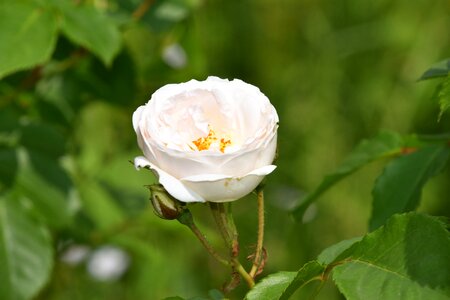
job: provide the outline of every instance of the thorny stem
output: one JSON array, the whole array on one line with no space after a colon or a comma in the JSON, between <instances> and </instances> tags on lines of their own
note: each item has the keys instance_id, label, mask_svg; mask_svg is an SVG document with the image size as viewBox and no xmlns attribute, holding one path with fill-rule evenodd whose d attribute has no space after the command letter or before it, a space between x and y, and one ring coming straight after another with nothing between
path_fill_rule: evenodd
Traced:
<instances>
[{"instance_id":1,"label":"thorny stem","mask_svg":"<svg viewBox=\"0 0 450 300\"><path fill-rule=\"evenodd\" d=\"M263 247L264 233L264 196L263 189L259 189L257 193L258 211L258 233L256 250L252 268L249 274L253 278L254 278L259 269L261 263Z\"/></svg>"},{"instance_id":2,"label":"thorny stem","mask_svg":"<svg viewBox=\"0 0 450 300\"><path fill-rule=\"evenodd\" d=\"M208 252L218 261L223 264L227 266L230 266L230 262L225 259L219 254L216 252L203 234L199 229L193 222L192 224L188 225L188 226L201 243Z\"/></svg>"},{"instance_id":3,"label":"thorny stem","mask_svg":"<svg viewBox=\"0 0 450 300\"><path fill-rule=\"evenodd\" d=\"M193 217L189 209L185 208L178 217L177 220L182 224L187 226L191 230L201 243L204 247L212 256L225 265L230 266L231 264L229 261L223 258L216 252L196 225L195 225Z\"/></svg>"},{"instance_id":4,"label":"thorny stem","mask_svg":"<svg viewBox=\"0 0 450 300\"><path fill-rule=\"evenodd\" d=\"M225 241L230 251L231 263L233 270L238 272L247 283L250 289L255 285L254 280L241 264L238 259L239 249L238 236L237 232L231 212L231 205L226 209L224 203L214 203L210 202L209 204L214 218Z\"/></svg>"},{"instance_id":5,"label":"thorny stem","mask_svg":"<svg viewBox=\"0 0 450 300\"><path fill-rule=\"evenodd\" d=\"M228 223L224 205L220 203L217 203L209 202L209 205L213 216L221 234L226 243L227 247L231 248L233 239L230 234L228 229L227 226Z\"/></svg>"}]
</instances>

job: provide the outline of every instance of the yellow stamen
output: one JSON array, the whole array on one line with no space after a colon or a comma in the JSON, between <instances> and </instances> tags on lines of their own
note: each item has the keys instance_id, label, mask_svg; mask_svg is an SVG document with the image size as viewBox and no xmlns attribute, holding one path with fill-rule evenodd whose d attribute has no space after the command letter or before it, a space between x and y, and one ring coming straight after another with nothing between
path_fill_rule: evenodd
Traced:
<instances>
[{"instance_id":1,"label":"yellow stamen","mask_svg":"<svg viewBox=\"0 0 450 300\"><path fill-rule=\"evenodd\" d=\"M218 140L216 134L213 129L210 128L208 135L205 137L201 137L198 139L192 142L197 148L198 151L208 150L211 146L211 144ZM219 148L220 152L224 153L226 147L230 145L231 145L231 140L225 140L224 138L220 139Z\"/></svg>"}]
</instances>

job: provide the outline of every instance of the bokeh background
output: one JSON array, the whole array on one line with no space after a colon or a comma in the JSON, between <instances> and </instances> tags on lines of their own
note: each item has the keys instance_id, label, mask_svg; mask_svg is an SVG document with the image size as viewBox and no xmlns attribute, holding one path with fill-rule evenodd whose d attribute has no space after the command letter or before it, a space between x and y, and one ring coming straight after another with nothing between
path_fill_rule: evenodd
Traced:
<instances>
[{"instance_id":1,"label":"bokeh background","mask_svg":"<svg viewBox=\"0 0 450 300\"><path fill-rule=\"evenodd\" d=\"M209 257L191 233L176 221L163 221L153 214L144 185L156 182L151 173L144 170L137 172L129 162L140 153L131 124L131 115L136 108L146 102L154 91L165 84L205 78L210 75L231 79L238 78L257 86L266 94L277 109L280 119L278 169L268 177L266 192L266 246L268 259L263 276L281 270L294 271L327 247L341 240L365 234L371 207L371 187L385 162L373 163L341 182L326 193L308 210L302 223L295 223L288 213L308 192L312 191L326 174L333 171L358 142L384 129L405 133L438 133L450 130L449 116L444 115L438 123L438 105L432 97L437 82L416 82L421 74L431 65L450 56L450 3L446 0L419 0L415 1L305 0L170 0L148 1L149 8L137 21L131 18L143 1L136 0L84 1L109 15L120 28L122 45L111 66L105 66L99 58L60 34L51 60L37 68L12 74L0 80L0 123L3 136L19 131L18 144L2 138L2 149L16 149L20 159L23 149L41 154L30 155L35 174L29 178L6 156L0 158L4 182L1 196L13 194L30 208L30 216L49 226L55 251L53 270L47 284L35 299L161 299L168 296L207 297L209 290L220 287L229 277L229 271ZM240 232L242 258L249 254L256 242L256 198L252 195L233 204L236 223ZM448 170L426 185L420 210L436 215L450 216L449 181L450 174ZM224 250L206 205L196 204L191 207L198 224L215 246ZM330 279L317 299L343 299ZM243 282L229 297L240 300L245 294L246 288ZM65 193L55 192L55 182ZM40 215L42 211L50 212L50 217Z\"/></svg>"}]
</instances>

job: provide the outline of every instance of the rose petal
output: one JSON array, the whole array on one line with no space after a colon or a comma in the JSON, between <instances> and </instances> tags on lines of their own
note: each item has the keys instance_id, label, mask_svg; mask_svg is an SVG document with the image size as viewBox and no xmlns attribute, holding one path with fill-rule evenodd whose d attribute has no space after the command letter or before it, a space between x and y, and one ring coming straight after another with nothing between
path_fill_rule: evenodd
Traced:
<instances>
[{"instance_id":1,"label":"rose petal","mask_svg":"<svg viewBox=\"0 0 450 300\"><path fill-rule=\"evenodd\" d=\"M164 186L167 192L176 199L183 202L205 202L204 198L199 195L187 187L179 180L157 167L147 160L145 157L140 156L135 158L134 163L137 169L145 167L149 167L156 172L159 178L159 183Z\"/></svg>"},{"instance_id":2,"label":"rose petal","mask_svg":"<svg viewBox=\"0 0 450 300\"><path fill-rule=\"evenodd\" d=\"M257 169L240 178L237 178L224 175L214 174L208 174L193 176L181 179L184 185L193 190L194 190L201 196L210 202L226 202L235 200L243 197L254 190L267 174L271 173L277 166L269 165Z\"/></svg>"},{"instance_id":3,"label":"rose petal","mask_svg":"<svg viewBox=\"0 0 450 300\"><path fill-rule=\"evenodd\" d=\"M252 171L245 175L241 177L237 177L221 174L202 174L193 176L185 177L181 179L182 181L199 182L206 181L208 182L221 180L226 179L234 179L232 178L239 179L250 175L263 176L268 175L276 169L276 165L268 165L263 167L262 167Z\"/></svg>"},{"instance_id":4,"label":"rose petal","mask_svg":"<svg viewBox=\"0 0 450 300\"><path fill-rule=\"evenodd\" d=\"M134 113L133 112L132 120L133 126L135 131L137 132L142 113L144 111L145 107L144 105L139 107L138 107Z\"/></svg>"},{"instance_id":5,"label":"rose petal","mask_svg":"<svg viewBox=\"0 0 450 300\"><path fill-rule=\"evenodd\" d=\"M229 202L243 197L253 191L263 179L265 176L250 175L240 178L226 178L214 181L191 181L183 180L184 185L191 189L196 191L209 202Z\"/></svg>"}]
</instances>

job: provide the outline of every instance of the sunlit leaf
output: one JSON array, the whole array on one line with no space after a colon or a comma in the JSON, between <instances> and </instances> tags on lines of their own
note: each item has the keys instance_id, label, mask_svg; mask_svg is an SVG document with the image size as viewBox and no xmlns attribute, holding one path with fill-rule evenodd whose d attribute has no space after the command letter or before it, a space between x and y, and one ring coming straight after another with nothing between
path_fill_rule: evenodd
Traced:
<instances>
[{"instance_id":1,"label":"sunlit leaf","mask_svg":"<svg viewBox=\"0 0 450 300\"><path fill-rule=\"evenodd\" d=\"M353 247L353 253L339 265L332 270L333 278L339 289L347 299L448 299L450 295L450 237L446 225L440 219L420 214L411 213L402 215L396 215L389 220L385 226L369 234Z\"/></svg>"},{"instance_id":2,"label":"sunlit leaf","mask_svg":"<svg viewBox=\"0 0 450 300\"><path fill-rule=\"evenodd\" d=\"M247 294L245 298L247 300L268 300L279 299L283 292L296 276L297 272L278 272L268 276L263 279L250 290Z\"/></svg>"},{"instance_id":3,"label":"sunlit leaf","mask_svg":"<svg viewBox=\"0 0 450 300\"><path fill-rule=\"evenodd\" d=\"M43 63L49 59L54 49L57 35L57 24L56 17L49 8L37 5L35 1L29 0L17 0L13 1L1 0L0 3L0 78L19 70L30 68L39 64Z\"/></svg>"},{"instance_id":4,"label":"sunlit leaf","mask_svg":"<svg viewBox=\"0 0 450 300\"><path fill-rule=\"evenodd\" d=\"M386 131L381 133L371 139L362 141L340 166L336 171L326 176L317 188L307 196L300 205L293 210L293 215L296 220L301 220L306 209L323 193L335 184L345 177L351 174L366 164L375 160L395 155L400 152L404 143L404 139L399 134Z\"/></svg>"},{"instance_id":5,"label":"sunlit leaf","mask_svg":"<svg viewBox=\"0 0 450 300\"><path fill-rule=\"evenodd\" d=\"M98 56L106 65L110 65L115 56L118 54L121 47L121 38L120 33L116 25L106 14L90 4L81 4L77 5L72 1L63 0L59 1L53 1L62 13L62 23L61 28L63 33L72 41L88 49Z\"/></svg>"},{"instance_id":6,"label":"sunlit leaf","mask_svg":"<svg viewBox=\"0 0 450 300\"><path fill-rule=\"evenodd\" d=\"M51 238L49 232L39 224L34 221L25 211L17 199L0 198L0 291L0 299L14 299L19 300L32 298L43 286L48 279L53 265L53 254Z\"/></svg>"},{"instance_id":7,"label":"sunlit leaf","mask_svg":"<svg viewBox=\"0 0 450 300\"><path fill-rule=\"evenodd\" d=\"M380 226L393 214L410 211L415 209L419 203L421 195L421 191L426 182L442 170L447 163L450 153L450 148L446 146L430 146L419 150L413 153L402 156L390 162L376 181L373 191L373 207L372 214L369 226L371 230L375 229Z\"/></svg>"},{"instance_id":8,"label":"sunlit leaf","mask_svg":"<svg viewBox=\"0 0 450 300\"><path fill-rule=\"evenodd\" d=\"M443 113L449 108L450 108L450 75L446 77L446 78L441 84L438 88L437 95L440 107L439 119L440 119Z\"/></svg>"},{"instance_id":9,"label":"sunlit leaf","mask_svg":"<svg viewBox=\"0 0 450 300\"><path fill-rule=\"evenodd\" d=\"M341 241L327 248L321 252L317 259L319 263L326 264L330 264L336 260L342 253L348 249L353 245L358 242L363 238L361 237L357 237L350 239Z\"/></svg>"}]
</instances>

